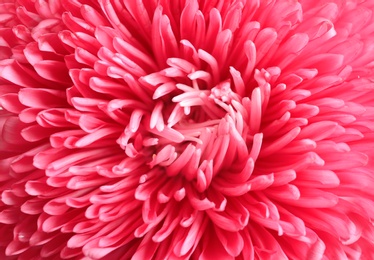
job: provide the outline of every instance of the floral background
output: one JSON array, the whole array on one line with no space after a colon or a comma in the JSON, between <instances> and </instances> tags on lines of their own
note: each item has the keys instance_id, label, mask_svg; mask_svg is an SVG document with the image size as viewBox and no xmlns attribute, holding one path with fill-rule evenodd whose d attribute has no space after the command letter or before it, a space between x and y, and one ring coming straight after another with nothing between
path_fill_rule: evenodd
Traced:
<instances>
[{"instance_id":1,"label":"floral background","mask_svg":"<svg viewBox=\"0 0 374 260\"><path fill-rule=\"evenodd\" d=\"M98 0L0 0L0 180L0 259L343 259L374 259L374 0Z\"/></svg>"}]
</instances>

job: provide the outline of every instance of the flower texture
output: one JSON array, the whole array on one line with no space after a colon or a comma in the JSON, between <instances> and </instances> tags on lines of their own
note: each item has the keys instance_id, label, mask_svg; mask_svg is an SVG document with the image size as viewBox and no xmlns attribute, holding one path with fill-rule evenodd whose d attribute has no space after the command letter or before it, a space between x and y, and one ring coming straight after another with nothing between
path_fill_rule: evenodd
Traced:
<instances>
[{"instance_id":1,"label":"flower texture","mask_svg":"<svg viewBox=\"0 0 374 260\"><path fill-rule=\"evenodd\" d=\"M98 0L0 0L0 137L0 259L15 259L291 259L374 259L374 0Z\"/></svg>"}]
</instances>

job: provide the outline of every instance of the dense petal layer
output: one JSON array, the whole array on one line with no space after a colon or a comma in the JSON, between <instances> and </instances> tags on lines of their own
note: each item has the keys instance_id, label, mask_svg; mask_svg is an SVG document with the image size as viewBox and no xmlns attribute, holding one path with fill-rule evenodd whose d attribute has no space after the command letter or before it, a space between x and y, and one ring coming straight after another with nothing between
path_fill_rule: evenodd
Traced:
<instances>
[{"instance_id":1,"label":"dense petal layer","mask_svg":"<svg viewBox=\"0 0 374 260\"><path fill-rule=\"evenodd\" d=\"M0 234L0 258L77 259L366 259L374 258L373 218L374 182L374 93L373 76L374 54L374 1L293 1L285 0L263 1L232 0L228 1L191 0L181 1L126 0L8 1L0 1Z\"/></svg>"}]
</instances>

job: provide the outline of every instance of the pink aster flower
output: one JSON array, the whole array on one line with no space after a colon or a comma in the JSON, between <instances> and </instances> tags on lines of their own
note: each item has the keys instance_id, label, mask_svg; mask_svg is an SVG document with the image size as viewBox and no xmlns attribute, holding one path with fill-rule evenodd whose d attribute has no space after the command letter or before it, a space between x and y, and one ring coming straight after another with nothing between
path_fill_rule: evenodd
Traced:
<instances>
[{"instance_id":1,"label":"pink aster flower","mask_svg":"<svg viewBox=\"0 0 374 260\"><path fill-rule=\"evenodd\" d=\"M96 0L0 0L0 221L0 259L324 259L374 259L374 0L227 0Z\"/></svg>"}]
</instances>

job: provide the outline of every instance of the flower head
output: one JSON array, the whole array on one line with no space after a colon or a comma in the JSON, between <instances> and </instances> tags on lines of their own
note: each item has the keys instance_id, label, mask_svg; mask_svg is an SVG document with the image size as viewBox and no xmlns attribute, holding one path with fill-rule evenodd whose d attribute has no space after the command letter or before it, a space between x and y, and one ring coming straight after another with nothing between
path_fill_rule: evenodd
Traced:
<instances>
[{"instance_id":1,"label":"flower head","mask_svg":"<svg viewBox=\"0 0 374 260\"><path fill-rule=\"evenodd\" d=\"M1 0L0 5L0 169L0 256L29 258L149 259L370 259L374 257L374 149L374 1L343 0L319 1L272 0L268 1L231 0L227 1L83 0L51 1Z\"/></svg>"}]
</instances>

